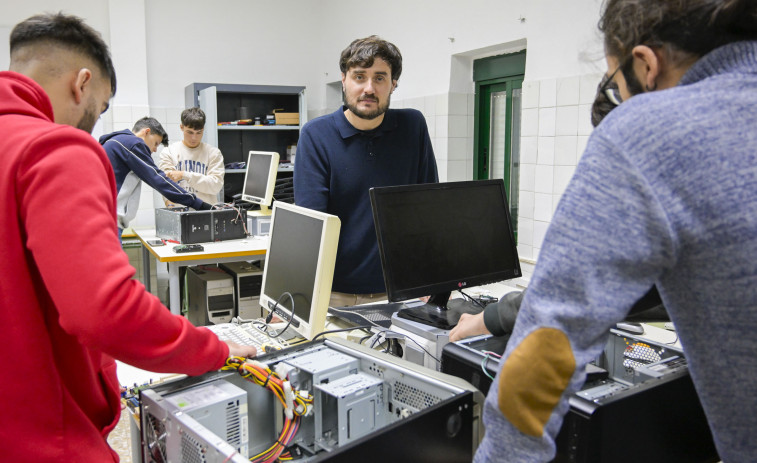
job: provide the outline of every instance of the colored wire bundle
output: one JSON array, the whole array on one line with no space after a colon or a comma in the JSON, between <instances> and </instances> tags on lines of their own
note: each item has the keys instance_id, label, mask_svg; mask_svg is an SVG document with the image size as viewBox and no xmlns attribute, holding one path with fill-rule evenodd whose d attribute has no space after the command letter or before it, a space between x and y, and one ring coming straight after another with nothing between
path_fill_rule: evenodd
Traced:
<instances>
[{"instance_id":1,"label":"colored wire bundle","mask_svg":"<svg viewBox=\"0 0 757 463\"><path fill-rule=\"evenodd\" d=\"M285 409L284 425L279 437L268 449L250 458L251 462L262 463L270 463L276 460L292 460L291 454L286 449L293 440L299 427L300 417L309 413L312 408L313 399L307 391L301 391L293 390L289 381L280 377L278 373L273 371L265 365L256 361L247 361L240 357L229 357L222 369L227 370L234 369L244 378L271 391Z\"/></svg>"},{"instance_id":2,"label":"colored wire bundle","mask_svg":"<svg viewBox=\"0 0 757 463\"><path fill-rule=\"evenodd\" d=\"M285 452L287 445L292 441L296 434L299 427L300 417L296 415L291 419L285 418L284 426L278 440L264 451L250 458L250 461L254 463L271 463L277 460L292 460L291 452L287 451Z\"/></svg>"},{"instance_id":3,"label":"colored wire bundle","mask_svg":"<svg viewBox=\"0 0 757 463\"><path fill-rule=\"evenodd\" d=\"M233 204L229 203L224 203L220 202L222 203L217 203L212 206L212 208L217 210L226 209L232 209L236 211L237 215L232 221L233 223L242 222L242 227L244 232L246 236L251 235L247 229L247 225L245 220L242 220L242 210L238 207Z\"/></svg>"},{"instance_id":4,"label":"colored wire bundle","mask_svg":"<svg viewBox=\"0 0 757 463\"><path fill-rule=\"evenodd\" d=\"M306 414L313 402L313 399L306 391L304 396L301 391L292 390L289 381L281 379L277 373L271 370L263 364L256 361L247 361L240 357L230 357L222 369L234 369L244 378L271 391L275 395L286 411L290 410L293 415L301 416Z\"/></svg>"},{"instance_id":5,"label":"colored wire bundle","mask_svg":"<svg viewBox=\"0 0 757 463\"><path fill-rule=\"evenodd\" d=\"M494 352L488 351L483 352L485 355L481 363L481 368L483 372L486 376L492 380L496 379L494 377L490 375L486 368L487 361L488 361L490 357L501 358L501 355L498 354Z\"/></svg>"}]
</instances>

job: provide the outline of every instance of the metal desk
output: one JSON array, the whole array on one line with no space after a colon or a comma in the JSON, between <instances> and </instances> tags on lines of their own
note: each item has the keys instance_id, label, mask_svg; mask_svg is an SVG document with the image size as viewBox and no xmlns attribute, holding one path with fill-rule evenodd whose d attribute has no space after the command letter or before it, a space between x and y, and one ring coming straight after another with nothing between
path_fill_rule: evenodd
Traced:
<instances>
[{"instance_id":1,"label":"metal desk","mask_svg":"<svg viewBox=\"0 0 757 463\"><path fill-rule=\"evenodd\" d=\"M269 240L266 236L207 243L201 243L204 248L203 252L185 253L177 253L173 251L174 243L168 243L164 246L152 246L147 243L148 240L156 239L155 230L134 230L142 245L142 259L144 271L144 282L146 289L150 292L150 255L154 256L159 262L167 262L169 273L169 308L173 314L181 314L179 267L230 262L243 260L257 256L265 255Z\"/></svg>"}]
</instances>

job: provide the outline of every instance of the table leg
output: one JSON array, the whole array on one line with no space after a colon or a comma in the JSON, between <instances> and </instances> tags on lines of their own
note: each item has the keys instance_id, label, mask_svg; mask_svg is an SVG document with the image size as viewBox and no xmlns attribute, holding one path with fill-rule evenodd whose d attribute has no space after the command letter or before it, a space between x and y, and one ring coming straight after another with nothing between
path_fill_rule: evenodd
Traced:
<instances>
[{"instance_id":1,"label":"table leg","mask_svg":"<svg viewBox=\"0 0 757 463\"><path fill-rule=\"evenodd\" d=\"M151 267L150 254L147 248L147 246L143 244L142 247L142 257L141 255L143 274L143 283L145 287L147 292L151 292Z\"/></svg>"},{"instance_id":2,"label":"table leg","mask_svg":"<svg viewBox=\"0 0 757 463\"><path fill-rule=\"evenodd\" d=\"M180 282L179 275L180 266L178 262L168 262L169 280L169 307L171 312L175 314L181 314Z\"/></svg>"}]
</instances>

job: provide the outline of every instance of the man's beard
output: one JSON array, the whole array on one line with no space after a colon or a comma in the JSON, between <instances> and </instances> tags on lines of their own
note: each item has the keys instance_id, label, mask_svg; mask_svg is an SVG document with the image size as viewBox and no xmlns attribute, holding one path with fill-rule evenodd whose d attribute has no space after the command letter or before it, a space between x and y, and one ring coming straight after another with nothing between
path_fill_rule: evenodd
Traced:
<instances>
[{"instance_id":1,"label":"man's beard","mask_svg":"<svg viewBox=\"0 0 757 463\"><path fill-rule=\"evenodd\" d=\"M86 107L84 114L76 126L78 128L86 131L91 134L98 119L99 119L99 115L94 108L97 106L93 101L90 101L91 104Z\"/></svg>"},{"instance_id":2,"label":"man's beard","mask_svg":"<svg viewBox=\"0 0 757 463\"><path fill-rule=\"evenodd\" d=\"M631 96L634 96L645 92L645 90L641 83L636 76L631 67L626 73L626 69L623 69L623 75L626 82L626 86L628 91Z\"/></svg>"},{"instance_id":3,"label":"man's beard","mask_svg":"<svg viewBox=\"0 0 757 463\"><path fill-rule=\"evenodd\" d=\"M344 97L345 104L350 111L358 117L362 119L368 120L372 120L384 114L388 109L390 102L390 95L388 95L385 103L383 104L376 98L374 97L378 102L376 110L370 111L365 111L358 109L357 105L352 103L348 98Z\"/></svg>"}]
</instances>

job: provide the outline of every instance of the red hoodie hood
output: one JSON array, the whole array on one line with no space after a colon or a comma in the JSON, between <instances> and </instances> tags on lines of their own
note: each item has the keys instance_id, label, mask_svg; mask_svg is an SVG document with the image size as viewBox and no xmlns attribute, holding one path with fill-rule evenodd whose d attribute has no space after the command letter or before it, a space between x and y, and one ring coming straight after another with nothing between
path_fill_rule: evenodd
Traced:
<instances>
[{"instance_id":1,"label":"red hoodie hood","mask_svg":"<svg viewBox=\"0 0 757 463\"><path fill-rule=\"evenodd\" d=\"M12 71L4 71L0 73L0 116L7 114L14 114L25 115L48 120L54 123L54 115L52 105L50 99L42 87L29 77Z\"/></svg>"}]
</instances>

